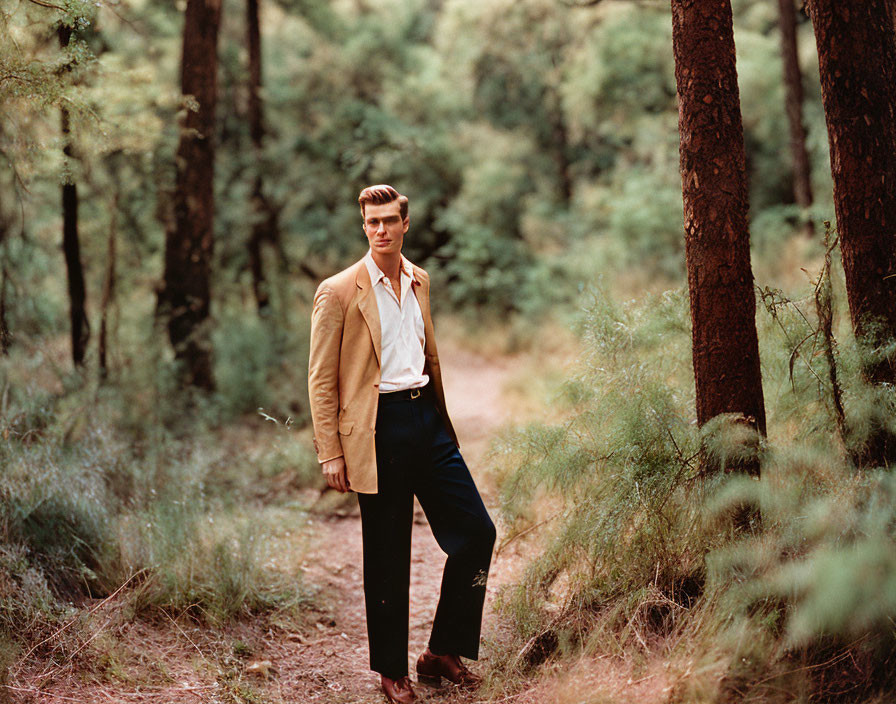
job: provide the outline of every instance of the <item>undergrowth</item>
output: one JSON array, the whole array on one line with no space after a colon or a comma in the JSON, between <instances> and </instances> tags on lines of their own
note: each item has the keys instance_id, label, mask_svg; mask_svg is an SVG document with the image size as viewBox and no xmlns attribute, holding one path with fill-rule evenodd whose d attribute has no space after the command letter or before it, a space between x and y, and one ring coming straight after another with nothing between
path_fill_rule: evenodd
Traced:
<instances>
[{"instance_id":1,"label":"undergrowth","mask_svg":"<svg viewBox=\"0 0 896 704\"><path fill-rule=\"evenodd\" d=\"M582 316L583 359L578 375L568 382L556 406L562 422L533 425L506 435L496 451L503 517L508 529L500 550L523 546L529 558L524 576L501 593L499 606L514 628L496 663L502 671L524 674L546 661L585 653L644 660L661 653L670 660L668 701L870 702L895 692L896 626L896 484L889 469L856 468L869 437L892 420L893 389L868 389L861 380L860 356L851 338L830 248L821 271L801 298L791 298L781 291L760 288L759 327L769 438L756 437L733 417L720 417L700 429L695 423L687 293L678 291L620 306L603 292L594 293ZM759 480L727 471L746 453L758 456L763 471Z\"/></svg>"},{"instance_id":2,"label":"undergrowth","mask_svg":"<svg viewBox=\"0 0 896 704\"><path fill-rule=\"evenodd\" d=\"M119 369L116 377L102 384L82 373L62 374L55 366L35 362L35 356L53 357L53 348L38 351L21 344L0 365L0 637L4 653L25 652L48 637L55 643L62 624L75 623L59 638L74 637L90 604L110 597L131 617L151 618L188 612L205 623L218 624L229 619L268 614L289 619L300 618L311 597L298 570L276 567L274 536L283 531L283 518L299 523L305 517L296 500L298 490L320 480L315 458L281 415L244 415L239 424L226 421L249 404L270 406L257 370L248 387L235 392L236 382L226 377L217 397L208 398L173 393L175 375L162 354L148 345L146 366ZM230 355L223 365L253 364ZM3 656L7 666L15 658Z\"/></svg>"}]
</instances>

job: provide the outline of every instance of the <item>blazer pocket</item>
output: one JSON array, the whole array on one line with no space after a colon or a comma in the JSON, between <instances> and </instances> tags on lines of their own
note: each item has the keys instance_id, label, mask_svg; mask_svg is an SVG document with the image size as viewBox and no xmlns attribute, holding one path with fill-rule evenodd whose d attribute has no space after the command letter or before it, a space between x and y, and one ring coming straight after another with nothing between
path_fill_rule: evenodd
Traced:
<instances>
[{"instance_id":1,"label":"blazer pocket","mask_svg":"<svg viewBox=\"0 0 896 704\"><path fill-rule=\"evenodd\" d=\"M338 433L341 435L350 435L352 431L354 425L354 421L348 420L340 420L338 426Z\"/></svg>"}]
</instances>

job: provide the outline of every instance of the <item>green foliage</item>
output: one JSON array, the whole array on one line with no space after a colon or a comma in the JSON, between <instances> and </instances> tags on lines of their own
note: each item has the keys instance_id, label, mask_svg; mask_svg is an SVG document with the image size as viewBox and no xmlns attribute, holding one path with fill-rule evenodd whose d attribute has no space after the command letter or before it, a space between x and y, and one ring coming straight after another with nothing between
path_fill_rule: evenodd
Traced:
<instances>
[{"instance_id":1,"label":"green foliage","mask_svg":"<svg viewBox=\"0 0 896 704\"><path fill-rule=\"evenodd\" d=\"M283 346L277 344L276 331L253 315L241 314L218 319L213 338L215 353L215 377L222 410L229 414L245 413L261 406L270 406L270 400L265 397L268 391L268 371L275 367Z\"/></svg>"},{"instance_id":2,"label":"green foliage","mask_svg":"<svg viewBox=\"0 0 896 704\"><path fill-rule=\"evenodd\" d=\"M867 701L893 691L890 663L896 652L893 618L896 613L896 548L894 482L889 472L858 473L830 452L798 448L773 452L764 462L762 481L731 480L708 506L710 512L724 512L734 505L755 505L762 513L762 532L736 540L706 557L710 586L718 595L719 606L729 614L722 633L732 655L731 676L757 701L777 700L781 692L801 687L818 700ZM795 671L804 682L794 682Z\"/></svg>"},{"instance_id":3,"label":"green foliage","mask_svg":"<svg viewBox=\"0 0 896 704\"><path fill-rule=\"evenodd\" d=\"M783 291L761 290L767 314L760 314L764 385L769 406L769 440L764 442L734 417L720 416L697 431L693 411L686 302L681 292L620 306L599 292L586 307L581 328L584 346L580 372L563 389L560 423L516 430L498 448L502 512L508 531L501 550L523 541L528 566L520 579L502 592L499 606L515 628L515 639L499 666L526 669L557 653L599 652L626 655L652 651L658 637L672 663L684 662L676 677L674 701L787 701L799 691L810 701L872 701L893 691L891 663L896 653L896 485L889 471L857 471L850 458L863 447L864 414L880 414L890 407L868 396L852 341L832 337L845 314L839 274L830 251L810 294L790 299ZM746 453L760 456L760 479L717 471L739 463ZM833 406L835 381L847 408L840 427Z\"/></svg>"},{"instance_id":4,"label":"green foliage","mask_svg":"<svg viewBox=\"0 0 896 704\"><path fill-rule=\"evenodd\" d=\"M131 604L137 612L159 608L181 610L191 608L216 621L238 614L298 607L308 600L300 582L272 573L263 566L271 558L265 545L272 526L259 526L257 519L212 506L200 498L191 500L173 500L157 503L123 518L118 527L118 553L110 567L119 571L116 581L124 581L133 575L137 576Z\"/></svg>"},{"instance_id":5,"label":"green foliage","mask_svg":"<svg viewBox=\"0 0 896 704\"><path fill-rule=\"evenodd\" d=\"M265 255L266 272L276 271L283 301L297 277L319 279L360 255L365 247L355 200L362 185L390 181L411 197L411 227L405 253L431 271L444 292L435 302L461 309L542 314L552 305L570 303L601 269L638 267L678 282L683 272L676 102L668 9L629 3L575 8L541 0L433 3L422 0L397 0L372 6L301 1L264 4L262 17L264 144L258 153L249 139L245 102L247 73L242 5L227 2L221 33L221 87L217 113L215 295L220 302L247 297L250 284L246 243L255 220L248 202L256 175L263 175L263 195L276 214L280 242ZM34 73L30 84L5 79L0 90L16 92L2 103L15 133L0 135L0 147L20 176L16 201L0 203L0 218L7 224L20 214L28 252L2 254L20 265L8 304L11 330L63 328L66 303L59 283L62 277L58 246L58 182L66 178L79 186L82 249L88 276L88 304L99 299L108 231L116 227L120 244L119 291L147 290L160 271L164 229L169 219L181 99L177 87L181 21L172 4L144 3L117 9L81 1L63 3L65 13L25 2L1 15L12 41L0 47L12 77ZM800 219L787 192L789 161L783 142L780 70L774 22L767 8L750 0L735 7L755 239L769 249ZM808 79L807 122L819 195L828 193L826 143L819 92ZM71 112L75 157L62 160L56 108L64 103ZM51 35L61 21L74 27L73 43L63 52ZM831 213L830 197L818 197L818 213ZM250 407L249 398L232 400L231 410ZM811 34L800 28L804 51L811 48ZM47 292L36 301L25 293L32 288ZM5 236L2 247L14 249L16 240Z\"/></svg>"},{"instance_id":6,"label":"green foliage","mask_svg":"<svg viewBox=\"0 0 896 704\"><path fill-rule=\"evenodd\" d=\"M296 443L287 431L259 421L255 432L267 447L250 461L236 438L221 430L223 442L210 434L203 413L186 416L176 397L145 395L146 385L131 386L132 379L122 380L122 386L97 388L76 379L61 379L63 390L52 394L34 389L36 371L28 371L29 359L19 350L3 361L1 380L3 405L0 428L0 633L14 641L34 634L21 632L22 622L38 630L66 614L65 603L85 595L106 595L127 584L121 596L136 612L155 608L193 609L216 621L240 614L300 609L308 600L299 575L286 575L272 567L269 543L283 517L267 518L264 508L246 508L262 497L271 511L290 500L290 488L320 480L307 469L317 464L305 453L289 450ZM163 421L177 418L178 426L167 430ZM158 405L182 409L180 414L158 409Z\"/></svg>"},{"instance_id":7,"label":"green foliage","mask_svg":"<svg viewBox=\"0 0 896 704\"><path fill-rule=\"evenodd\" d=\"M625 119L629 115L655 114L677 109L673 57L671 51L671 22L666 10L644 9L622 5L595 26L587 44L583 46L570 71L566 97L572 105L571 116L578 131L597 135L608 123L622 130L625 138L637 132Z\"/></svg>"},{"instance_id":8,"label":"green foliage","mask_svg":"<svg viewBox=\"0 0 896 704\"><path fill-rule=\"evenodd\" d=\"M760 506L765 524L763 538L743 541L713 557L711 572L714 580L729 582L733 570L752 575L741 587L745 603L782 602L791 604L784 625L786 644L795 648L835 634L854 639L870 632L890 634L896 609L896 535L892 529L896 523L896 484L889 473L855 474L842 465L813 453L786 453L767 462L761 483L731 482L717 500L720 507L732 502L748 502Z\"/></svg>"},{"instance_id":9,"label":"green foliage","mask_svg":"<svg viewBox=\"0 0 896 704\"><path fill-rule=\"evenodd\" d=\"M701 551L709 539L700 532L697 503L684 500L698 474L699 436L687 416L689 389L668 384L668 378L687 378L686 301L680 292L666 294L641 306L617 307L604 292L595 293L581 324L587 351L583 372L565 389L572 416L561 427L534 426L507 439L502 447L512 465L502 485L502 511L514 536L531 529L543 512L550 512L544 550L532 561L522 582L505 596L505 606L514 615L523 638L548 628L574 639L587 638L589 614L610 610L615 625L631 624L644 605L636 595L660 596L677 605L703 577ZM559 611L552 616L539 602L559 600Z\"/></svg>"},{"instance_id":10,"label":"green foliage","mask_svg":"<svg viewBox=\"0 0 896 704\"><path fill-rule=\"evenodd\" d=\"M894 343L885 344L875 349L866 349L857 344L851 333L849 312L846 306L842 268L837 255L836 244L829 231L825 237L825 258L820 273L812 280L813 290L809 296L790 299L782 290L766 287L760 290L760 300L768 315L763 321L768 328L768 334L763 336L761 352L765 368L774 367L776 377L787 379L787 388L772 408L770 427L783 422L787 428L797 426L809 431L804 442L811 443L817 437L824 443L832 436L854 464L865 464L862 459L874 437L881 431L892 435L896 430L896 390L884 385L875 386L867 383L862 374L863 366L878 355L886 355Z\"/></svg>"}]
</instances>

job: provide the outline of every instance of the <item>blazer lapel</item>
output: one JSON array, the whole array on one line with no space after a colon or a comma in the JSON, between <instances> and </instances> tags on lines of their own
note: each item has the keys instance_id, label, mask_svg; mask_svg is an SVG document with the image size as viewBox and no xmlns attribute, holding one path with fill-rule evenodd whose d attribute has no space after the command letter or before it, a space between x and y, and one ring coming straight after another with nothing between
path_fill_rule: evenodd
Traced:
<instances>
[{"instance_id":1,"label":"blazer lapel","mask_svg":"<svg viewBox=\"0 0 896 704\"><path fill-rule=\"evenodd\" d=\"M366 266L362 260L356 279L356 284L360 290L358 304L360 310L369 329L378 365L381 366L381 327L379 313L369 274Z\"/></svg>"},{"instance_id":2,"label":"blazer lapel","mask_svg":"<svg viewBox=\"0 0 896 704\"><path fill-rule=\"evenodd\" d=\"M433 329L433 325L431 317L430 305L429 286L423 283L415 265L413 267L414 278L412 285L423 317L425 334L424 348L424 352L428 354L434 354L435 345Z\"/></svg>"},{"instance_id":3,"label":"blazer lapel","mask_svg":"<svg viewBox=\"0 0 896 704\"><path fill-rule=\"evenodd\" d=\"M424 318L431 325L430 305L428 287L422 285L415 275L412 285Z\"/></svg>"}]
</instances>

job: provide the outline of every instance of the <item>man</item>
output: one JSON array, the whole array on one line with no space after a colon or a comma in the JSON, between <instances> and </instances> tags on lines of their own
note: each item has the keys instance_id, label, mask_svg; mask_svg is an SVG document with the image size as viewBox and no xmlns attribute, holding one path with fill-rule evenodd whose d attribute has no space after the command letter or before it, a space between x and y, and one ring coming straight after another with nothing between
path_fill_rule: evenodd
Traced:
<instances>
[{"instance_id":1,"label":"man","mask_svg":"<svg viewBox=\"0 0 896 704\"><path fill-rule=\"evenodd\" d=\"M359 262L321 283L316 293L312 314L309 388L315 447L329 486L341 491L357 491L362 523L364 586L371 669L379 673L387 701L405 704L416 700L408 675L409 578L413 500L416 494L440 547L447 555L440 595L428 647L416 662L418 680L437 685L442 677L459 686L475 686L482 680L465 666L460 658L477 659L486 580L496 532L462 457L446 408L430 310L429 275L400 254L409 225L408 199L386 184L364 188L359 197L363 226L371 250Z\"/></svg>"}]
</instances>

